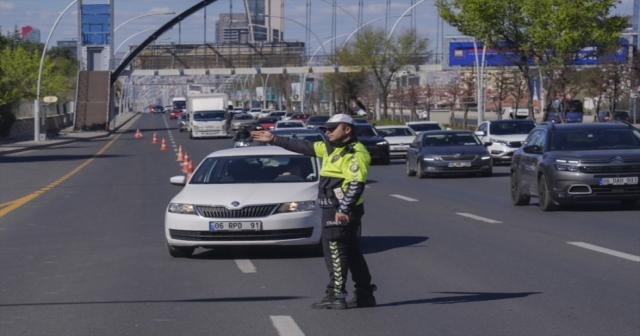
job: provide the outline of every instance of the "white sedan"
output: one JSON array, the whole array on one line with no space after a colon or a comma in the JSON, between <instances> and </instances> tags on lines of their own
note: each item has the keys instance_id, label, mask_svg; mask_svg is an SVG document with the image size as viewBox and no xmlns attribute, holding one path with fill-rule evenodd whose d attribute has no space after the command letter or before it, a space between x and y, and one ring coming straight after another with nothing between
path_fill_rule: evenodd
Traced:
<instances>
[{"instance_id":1,"label":"white sedan","mask_svg":"<svg viewBox=\"0 0 640 336\"><path fill-rule=\"evenodd\" d=\"M376 128L389 144L390 148L390 158L398 158L405 159L410 144L415 140L416 134L410 127L401 125L393 125L389 126L376 126Z\"/></svg>"},{"instance_id":2,"label":"white sedan","mask_svg":"<svg viewBox=\"0 0 640 336\"><path fill-rule=\"evenodd\" d=\"M321 239L320 210L316 205L319 167L317 158L303 156L275 146L262 146L221 150L209 154L197 167L190 180L185 184L185 176L171 177L171 184L185 186L171 201L167 208L165 216L165 232L167 246L171 257L190 257L197 247L209 248L220 246L263 245L310 245L317 249Z\"/></svg>"},{"instance_id":3,"label":"white sedan","mask_svg":"<svg viewBox=\"0 0 640 336\"><path fill-rule=\"evenodd\" d=\"M279 121L275 123L274 129L283 129L298 128L302 128L307 129L307 125L304 122L300 121L291 120L288 120L284 121Z\"/></svg>"}]
</instances>

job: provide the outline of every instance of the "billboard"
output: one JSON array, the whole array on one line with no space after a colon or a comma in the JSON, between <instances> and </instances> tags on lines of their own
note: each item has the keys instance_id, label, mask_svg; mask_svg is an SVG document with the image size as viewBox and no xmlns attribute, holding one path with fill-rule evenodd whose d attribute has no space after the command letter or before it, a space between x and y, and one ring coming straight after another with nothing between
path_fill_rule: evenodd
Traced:
<instances>
[{"instance_id":1,"label":"billboard","mask_svg":"<svg viewBox=\"0 0 640 336\"><path fill-rule=\"evenodd\" d=\"M476 61L476 50L474 46L474 42L469 42L449 41L449 51L448 60L449 66L474 66ZM508 66L513 66L515 65L512 59L514 53L507 50L500 50L491 48L487 48L485 52L485 63L487 67ZM601 64L600 58L597 55L598 47L588 47L580 50L574 57L573 65L581 66L596 65ZM627 39L619 39L617 48L615 54L605 56L617 62L627 62L629 43ZM477 46L478 60L482 60L482 52L483 44L478 41ZM528 64L535 64L532 58Z\"/></svg>"}]
</instances>

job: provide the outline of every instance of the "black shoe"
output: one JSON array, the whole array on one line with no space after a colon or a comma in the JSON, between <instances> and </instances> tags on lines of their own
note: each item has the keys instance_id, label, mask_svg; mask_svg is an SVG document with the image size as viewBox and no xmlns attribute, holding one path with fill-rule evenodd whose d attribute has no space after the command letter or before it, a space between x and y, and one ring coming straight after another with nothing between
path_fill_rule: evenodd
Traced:
<instances>
[{"instance_id":1,"label":"black shoe","mask_svg":"<svg viewBox=\"0 0 640 336\"><path fill-rule=\"evenodd\" d=\"M356 308L375 307L377 304L375 297L372 293L377 290L376 285L371 284L369 288L363 289L356 289L354 293L354 297L347 301L346 301L348 308Z\"/></svg>"},{"instance_id":2,"label":"black shoe","mask_svg":"<svg viewBox=\"0 0 640 336\"><path fill-rule=\"evenodd\" d=\"M321 302L313 303L312 306L313 309L346 309L347 305L346 301L344 297L337 297L334 295L332 290L328 289L326 292L326 295Z\"/></svg>"}]
</instances>

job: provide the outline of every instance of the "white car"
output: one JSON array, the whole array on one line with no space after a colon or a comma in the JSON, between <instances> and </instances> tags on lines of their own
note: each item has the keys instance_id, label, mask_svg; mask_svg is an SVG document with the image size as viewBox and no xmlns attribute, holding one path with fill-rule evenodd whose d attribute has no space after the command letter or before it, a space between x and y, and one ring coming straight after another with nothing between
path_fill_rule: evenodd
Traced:
<instances>
[{"instance_id":1,"label":"white car","mask_svg":"<svg viewBox=\"0 0 640 336\"><path fill-rule=\"evenodd\" d=\"M269 116L271 114L269 113L275 112L271 109L262 109L260 113L258 114L257 118L264 118Z\"/></svg>"},{"instance_id":2,"label":"white car","mask_svg":"<svg viewBox=\"0 0 640 336\"><path fill-rule=\"evenodd\" d=\"M392 125L388 126L376 126L376 128L389 144L390 148L390 158L405 158L410 144L415 140L416 134L412 129L407 126L397 125Z\"/></svg>"},{"instance_id":3,"label":"white car","mask_svg":"<svg viewBox=\"0 0 640 336\"><path fill-rule=\"evenodd\" d=\"M247 113L249 114L255 119L259 118L260 114L261 116L262 109L258 108L251 108Z\"/></svg>"},{"instance_id":4,"label":"white car","mask_svg":"<svg viewBox=\"0 0 640 336\"><path fill-rule=\"evenodd\" d=\"M405 125L412 129L414 132L419 133L425 131L441 130L445 130L445 129L444 125L439 122L433 121L415 121L413 122L406 122Z\"/></svg>"},{"instance_id":5,"label":"white car","mask_svg":"<svg viewBox=\"0 0 640 336\"><path fill-rule=\"evenodd\" d=\"M290 120L286 120L288 121L279 121L275 123L274 129L279 129L302 128L307 129L307 125L304 122L300 121Z\"/></svg>"},{"instance_id":6,"label":"white car","mask_svg":"<svg viewBox=\"0 0 640 336\"><path fill-rule=\"evenodd\" d=\"M492 144L487 147L494 163L511 161L514 153L522 144L529 134L531 130L538 125L532 120L500 120L486 121L478 126L475 133L483 143L491 142Z\"/></svg>"},{"instance_id":7,"label":"white car","mask_svg":"<svg viewBox=\"0 0 640 336\"><path fill-rule=\"evenodd\" d=\"M300 155L275 146L258 146L222 150L211 153L199 165L186 185L184 176L171 177L171 184L185 186L171 201L165 213L165 231L167 247L172 257L190 257L197 247L264 245L310 245L314 248L319 248L321 235L320 210L316 204L318 189L319 164L317 158Z\"/></svg>"}]
</instances>

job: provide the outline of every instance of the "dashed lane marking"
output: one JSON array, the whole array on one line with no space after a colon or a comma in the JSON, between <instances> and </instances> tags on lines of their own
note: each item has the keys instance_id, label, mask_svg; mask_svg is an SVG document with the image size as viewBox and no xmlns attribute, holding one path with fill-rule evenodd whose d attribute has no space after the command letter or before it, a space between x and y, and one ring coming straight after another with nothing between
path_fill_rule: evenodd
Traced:
<instances>
[{"instance_id":1,"label":"dashed lane marking","mask_svg":"<svg viewBox=\"0 0 640 336\"><path fill-rule=\"evenodd\" d=\"M415 199L401 195L395 194L391 194L390 196L407 201L412 202L416 202L419 200Z\"/></svg>"},{"instance_id":2,"label":"dashed lane marking","mask_svg":"<svg viewBox=\"0 0 640 336\"><path fill-rule=\"evenodd\" d=\"M499 224L503 222L495 220L494 220L471 214L467 213L455 213L457 214L461 216L462 216L480 221L481 221L493 224Z\"/></svg>"},{"instance_id":3,"label":"dashed lane marking","mask_svg":"<svg viewBox=\"0 0 640 336\"><path fill-rule=\"evenodd\" d=\"M640 262L640 256L638 256L605 248L590 244L582 242L567 242L568 244L599 252L613 256L637 262Z\"/></svg>"},{"instance_id":4,"label":"dashed lane marking","mask_svg":"<svg viewBox=\"0 0 640 336\"><path fill-rule=\"evenodd\" d=\"M280 336L303 336L305 335L295 322L291 316L270 316L273 324L277 331Z\"/></svg>"},{"instance_id":5,"label":"dashed lane marking","mask_svg":"<svg viewBox=\"0 0 640 336\"><path fill-rule=\"evenodd\" d=\"M242 273L255 273L257 272L256 268L250 260L235 260L235 262Z\"/></svg>"}]
</instances>

